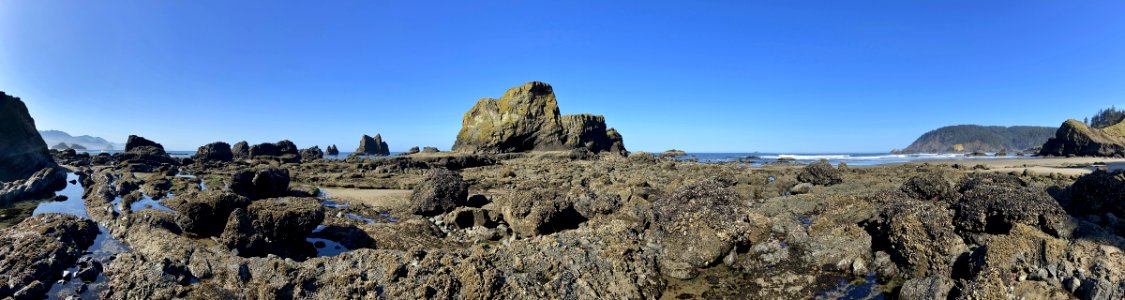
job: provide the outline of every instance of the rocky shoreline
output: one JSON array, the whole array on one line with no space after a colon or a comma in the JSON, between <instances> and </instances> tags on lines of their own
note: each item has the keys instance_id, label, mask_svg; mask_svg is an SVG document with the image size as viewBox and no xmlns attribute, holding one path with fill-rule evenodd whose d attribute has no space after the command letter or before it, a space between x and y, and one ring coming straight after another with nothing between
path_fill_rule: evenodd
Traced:
<instances>
[{"instance_id":1,"label":"rocky shoreline","mask_svg":"<svg viewBox=\"0 0 1125 300\"><path fill-rule=\"evenodd\" d=\"M1011 169L962 161L866 166L782 163L757 166L741 162L711 163L677 160L678 153L626 152L621 137L598 116L559 116L550 85L532 82L508 91L500 100L483 99L466 117L456 152L412 151L394 157L325 159L319 147L300 149L289 140L259 144L217 142L202 146L193 158L171 158L160 143L132 135L123 153L91 155L70 150L53 152L53 159L75 175L84 214L34 213L36 207L4 208L4 218L20 220L0 231L0 298L209 299L419 299L745 299L1120 299L1125 297L1125 223L1118 218L1125 213L1125 173L1100 170L1063 174ZM362 149L387 150L378 134ZM526 113L536 119L514 121L500 116Z\"/></svg>"}]
</instances>

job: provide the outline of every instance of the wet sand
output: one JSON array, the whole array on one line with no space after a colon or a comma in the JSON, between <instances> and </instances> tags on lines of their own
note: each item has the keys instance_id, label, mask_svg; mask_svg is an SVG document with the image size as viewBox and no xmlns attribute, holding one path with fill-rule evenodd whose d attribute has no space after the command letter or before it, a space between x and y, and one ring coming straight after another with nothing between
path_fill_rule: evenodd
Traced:
<instances>
[{"instance_id":1,"label":"wet sand","mask_svg":"<svg viewBox=\"0 0 1125 300\"><path fill-rule=\"evenodd\" d=\"M972 168L979 165L986 168L974 171L979 172L991 172L1006 173L1013 172L1022 173L1026 171L1034 174L1047 175L1055 173L1066 176L1078 176L1090 173L1099 168L1107 168L1115 169L1125 165L1125 158L1083 157L1037 158L1027 158L1001 159L966 159L925 161L931 164L958 164ZM920 162L912 162L910 163L899 163L893 165L916 164Z\"/></svg>"},{"instance_id":2,"label":"wet sand","mask_svg":"<svg viewBox=\"0 0 1125 300\"><path fill-rule=\"evenodd\" d=\"M381 207L391 209L405 207L410 197L412 190L388 189L362 189L340 188L321 188L322 191L327 194L334 200L344 203L359 204L364 204L375 207Z\"/></svg>"}]
</instances>

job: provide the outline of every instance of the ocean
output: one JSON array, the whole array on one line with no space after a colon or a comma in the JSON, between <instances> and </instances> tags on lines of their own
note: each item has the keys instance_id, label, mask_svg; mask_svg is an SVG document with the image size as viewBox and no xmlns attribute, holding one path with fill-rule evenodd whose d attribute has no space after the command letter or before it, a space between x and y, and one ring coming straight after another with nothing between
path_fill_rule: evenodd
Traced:
<instances>
[{"instance_id":1,"label":"ocean","mask_svg":"<svg viewBox=\"0 0 1125 300\"><path fill-rule=\"evenodd\" d=\"M740 161L749 163L753 165L761 165L773 162L777 162L781 159L792 159L792 162L805 164L818 161L823 159L834 165L840 162L856 166L911 162L933 160L948 160L952 159L967 160L985 160L1027 158L1031 156L1018 156L1011 154L1004 156L996 156L992 153L988 153L984 156L970 156L966 154L932 154L928 153L912 154L865 153L756 153L689 153L675 158L684 161L692 160L702 162L733 162ZM184 158L193 156L196 151L167 151L171 157ZM326 159L346 159L351 152L342 152L337 156L325 156ZM92 156L102 152L113 154L123 152L119 150L98 151L88 151ZM366 158L375 158L380 156L362 156ZM403 152L392 152L391 155L397 155Z\"/></svg>"}]
</instances>

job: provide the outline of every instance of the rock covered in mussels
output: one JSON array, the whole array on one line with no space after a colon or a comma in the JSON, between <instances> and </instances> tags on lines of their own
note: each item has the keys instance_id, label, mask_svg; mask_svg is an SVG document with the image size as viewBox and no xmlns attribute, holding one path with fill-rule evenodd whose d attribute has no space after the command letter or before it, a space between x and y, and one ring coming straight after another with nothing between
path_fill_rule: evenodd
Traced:
<instances>
[{"instance_id":1,"label":"rock covered in mussels","mask_svg":"<svg viewBox=\"0 0 1125 300\"><path fill-rule=\"evenodd\" d=\"M28 218L14 226L0 231L0 270L0 298L33 299L42 299L49 290L50 285L61 278L64 270L75 264L85 249L92 244L99 231L95 223L75 216L62 214L40 214Z\"/></svg>"},{"instance_id":2,"label":"rock covered in mussels","mask_svg":"<svg viewBox=\"0 0 1125 300\"><path fill-rule=\"evenodd\" d=\"M810 183L816 185L828 186L838 184L843 182L842 176L841 172L826 161L824 160L807 165L798 176L798 181L805 183Z\"/></svg>"},{"instance_id":3,"label":"rock covered in mussels","mask_svg":"<svg viewBox=\"0 0 1125 300\"><path fill-rule=\"evenodd\" d=\"M309 162L314 161L318 159L322 159L324 157L324 153L318 146L314 146L309 148L300 150L300 154L302 162Z\"/></svg>"},{"instance_id":4,"label":"rock covered in mussels","mask_svg":"<svg viewBox=\"0 0 1125 300\"><path fill-rule=\"evenodd\" d=\"M532 151L585 149L595 153L608 152L626 154L621 137L615 130L607 128L603 117L586 114L561 116L552 86L542 82L530 82L510 89L499 99L485 98L480 100L464 115L462 128L453 147L454 151L499 153Z\"/></svg>"},{"instance_id":5,"label":"rock covered in mussels","mask_svg":"<svg viewBox=\"0 0 1125 300\"><path fill-rule=\"evenodd\" d=\"M56 166L55 162L50 155L46 144L35 126L34 120L30 115L23 101L19 98L0 92L0 182L5 182L27 178L34 173L43 169Z\"/></svg>"},{"instance_id":6,"label":"rock covered in mussels","mask_svg":"<svg viewBox=\"0 0 1125 300\"><path fill-rule=\"evenodd\" d=\"M299 150L295 144L288 140L283 140L276 143L262 143L251 146L249 150L249 155L251 159L258 160L270 160L279 161L285 163L297 163L301 162L301 156Z\"/></svg>"},{"instance_id":7,"label":"rock covered in mussels","mask_svg":"<svg viewBox=\"0 0 1125 300\"><path fill-rule=\"evenodd\" d=\"M427 216L431 216L450 211L458 205L465 203L468 196L468 185L463 179L460 174L444 169L433 169L427 176L422 183L418 184L413 191L410 198L411 207L411 211L416 214Z\"/></svg>"}]
</instances>

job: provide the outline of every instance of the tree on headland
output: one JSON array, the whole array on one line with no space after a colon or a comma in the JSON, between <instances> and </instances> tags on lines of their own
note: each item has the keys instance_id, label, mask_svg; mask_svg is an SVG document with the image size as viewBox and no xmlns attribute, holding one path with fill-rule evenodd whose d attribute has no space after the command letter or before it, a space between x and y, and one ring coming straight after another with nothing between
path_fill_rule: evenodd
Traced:
<instances>
[{"instance_id":1,"label":"tree on headland","mask_svg":"<svg viewBox=\"0 0 1125 300\"><path fill-rule=\"evenodd\" d=\"M1109 108L1101 110L1090 119L1089 126L1096 128L1103 128L1111 126L1121 122L1125 119L1125 110L1119 110L1112 106Z\"/></svg>"}]
</instances>

